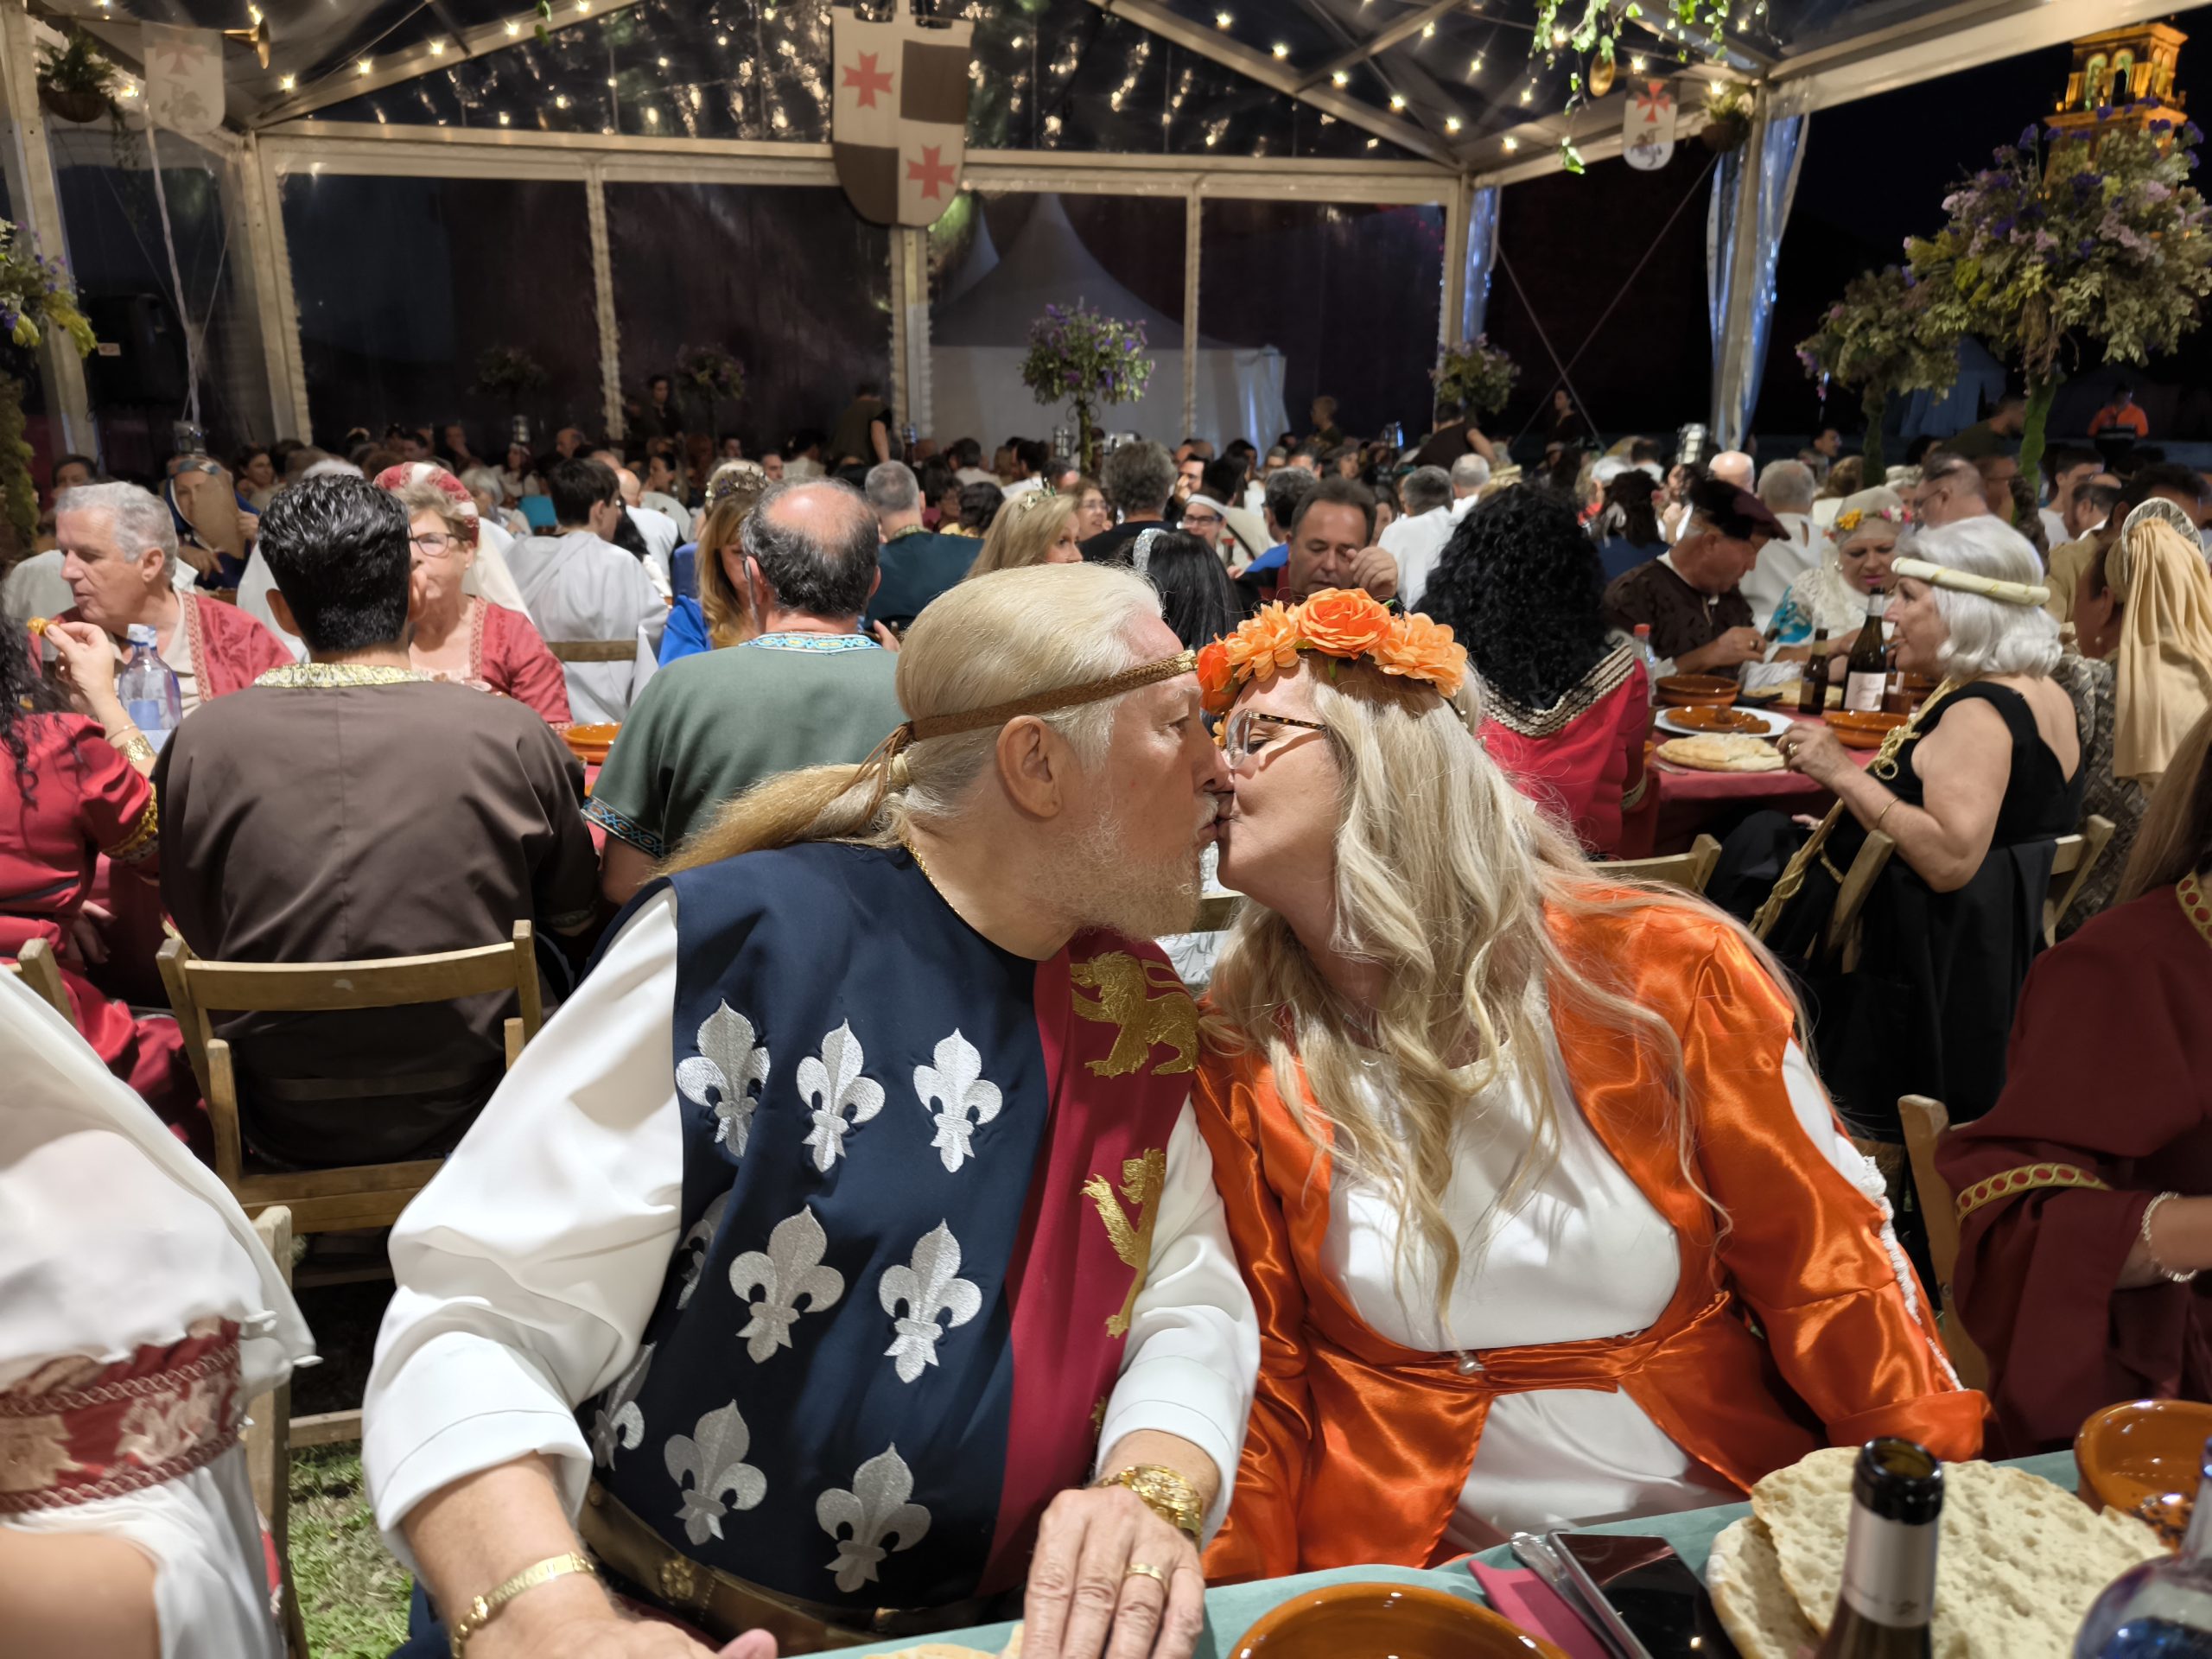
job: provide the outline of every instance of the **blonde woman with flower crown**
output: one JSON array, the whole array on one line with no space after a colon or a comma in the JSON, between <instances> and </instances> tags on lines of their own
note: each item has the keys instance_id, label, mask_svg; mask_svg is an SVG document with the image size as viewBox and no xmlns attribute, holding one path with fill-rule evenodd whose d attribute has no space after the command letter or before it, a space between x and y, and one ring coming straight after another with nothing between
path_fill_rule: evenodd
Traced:
<instances>
[{"instance_id":1,"label":"blonde woman with flower crown","mask_svg":"<svg viewBox=\"0 0 2212 1659\"><path fill-rule=\"evenodd\" d=\"M1817 1446L1901 1433L1955 1459L1980 1449L1983 1399L1960 1388L1932 1332L1925 1294L1894 1244L1878 1177L1847 1141L1796 1037L1796 1011L1772 961L1738 926L1694 898L1606 878L1483 756L1461 707L1467 662L1447 630L1336 589L1290 610L1273 606L1198 658L1201 683L1222 727L1235 798L1221 833L1221 879L1249 898L1217 968L1196 1100L1262 1330L1262 1371L1228 1522L1208 1556L1210 1576L1240 1580L1363 1561L1419 1566L1511 1534L1723 1503Z\"/></svg>"}]
</instances>

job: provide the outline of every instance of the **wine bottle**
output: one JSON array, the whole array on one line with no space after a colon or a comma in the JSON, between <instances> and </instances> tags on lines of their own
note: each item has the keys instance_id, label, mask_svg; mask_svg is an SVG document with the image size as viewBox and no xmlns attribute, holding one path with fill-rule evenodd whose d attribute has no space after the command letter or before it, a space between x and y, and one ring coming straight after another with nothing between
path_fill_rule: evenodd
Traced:
<instances>
[{"instance_id":1,"label":"wine bottle","mask_svg":"<svg viewBox=\"0 0 2212 1659\"><path fill-rule=\"evenodd\" d=\"M1824 713L1830 657L1825 646L1829 635L1826 628L1818 628L1814 634L1809 655L1804 664L1801 681L1798 704L1799 713L1817 717Z\"/></svg>"},{"instance_id":2,"label":"wine bottle","mask_svg":"<svg viewBox=\"0 0 2212 1659\"><path fill-rule=\"evenodd\" d=\"M1885 1437L1863 1446L1855 1469L1840 1592L1817 1659L1929 1659L1935 1601L1940 1518L1943 1496L1942 1465L1927 1449L1904 1439Z\"/></svg>"},{"instance_id":3,"label":"wine bottle","mask_svg":"<svg viewBox=\"0 0 2212 1659\"><path fill-rule=\"evenodd\" d=\"M1847 658L1843 707L1848 711L1871 713L1880 711L1887 676L1883 620L1878 599L1870 601L1866 619Z\"/></svg>"},{"instance_id":4,"label":"wine bottle","mask_svg":"<svg viewBox=\"0 0 2212 1659\"><path fill-rule=\"evenodd\" d=\"M2212 1651L2212 1443L2208 1443L2201 1458L2199 1486L2185 1535L2176 1555L2160 1555L2126 1571L2100 1595L2077 1635L2074 1648L2075 1659L2197 1659Z\"/></svg>"}]
</instances>

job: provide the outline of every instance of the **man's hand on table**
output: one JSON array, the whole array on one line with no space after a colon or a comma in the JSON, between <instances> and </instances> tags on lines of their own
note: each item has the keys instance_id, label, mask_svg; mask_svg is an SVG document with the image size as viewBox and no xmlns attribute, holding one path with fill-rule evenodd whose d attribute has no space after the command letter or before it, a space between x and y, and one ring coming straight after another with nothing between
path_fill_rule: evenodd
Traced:
<instances>
[{"instance_id":1,"label":"man's hand on table","mask_svg":"<svg viewBox=\"0 0 2212 1659\"><path fill-rule=\"evenodd\" d=\"M1161 1517L1125 1487L1064 1491L1044 1515L1025 1597L1024 1659L1190 1659L1204 1627L1204 1576L1197 1548L1188 1535ZM1134 1564L1154 1567L1161 1580L1131 1570Z\"/></svg>"},{"instance_id":2,"label":"man's hand on table","mask_svg":"<svg viewBox=\"0 0 2212 1659\"><path fill-rule=\"evenodd\" d=\"M1758 630L1749 627L1734 627L1725 631L1707 645L1681 653L1675 658L1676 670L1684 673L1726 673L1747 662L1764 658L1766 641Z\"/></svg>"}]
</instances>

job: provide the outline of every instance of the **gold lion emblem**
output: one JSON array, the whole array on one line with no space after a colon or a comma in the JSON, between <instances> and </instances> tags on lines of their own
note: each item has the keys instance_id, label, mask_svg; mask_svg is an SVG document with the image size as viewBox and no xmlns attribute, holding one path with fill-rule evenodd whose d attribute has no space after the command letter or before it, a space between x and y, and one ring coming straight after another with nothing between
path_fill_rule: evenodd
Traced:
<instances>
[{"instance_id":1,"label":"gold lion emblem","mask_svg":"<svg viewBox=\"0 0 2212 1659\"><path fill-rule=\"evenodd\" d=\"M1133 1269L1133 1278L1121 1310L1107 1320L1107 1332L1116 1338L1126 1334L1132 1322L1134 1305L1143 1287L1148 1268L1158 1203L1166 1179L1165 1150L1153 1147L1138 1158L1124 1160L1120 1195L1134 1207L1138 1218L1134 1224L1125 1213L1107 1176L1093 1174L1082 1190L1096 1206L1117 1259Z\"/></svg>"},{"instance_id":2,"label":"gold lion emblem","mask_svg":"<svg viewBox=\"0 0 2212 1659\"><path fill-rule=\"evenodd\" d=\"M1125 953L1113 952L1071 966L1071 978L1074 986L1097 991L1095 1001L1077 995L1072 1000L1074 1014L1084 1020L1117 1026L1119 1033L1108 1057L1089 1062L1089 1070L1101 1077L1121 1077L1141 1070L1154 1046L1173 1048L1174 1058L1153 1068L1156 1075L1192 1072L1198 1052L1197 1007L1173 970L1161 963L1142 962Z\"/></svg>"}]
</instances>

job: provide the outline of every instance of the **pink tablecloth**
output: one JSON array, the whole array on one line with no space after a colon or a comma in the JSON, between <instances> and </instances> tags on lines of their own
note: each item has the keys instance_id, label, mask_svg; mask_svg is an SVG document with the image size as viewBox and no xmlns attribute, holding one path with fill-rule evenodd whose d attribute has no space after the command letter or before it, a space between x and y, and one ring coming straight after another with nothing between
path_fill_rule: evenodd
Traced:
<instances>
[{"instance_id":1,"label":"pink tablecloth","mask_svg":"<svg viewBox=\"0 0 2212 1659\"><path fill-rule=\"evenodd\" d=\"M1719 816L1736 816L1747 810L1765 809L1821 816L1835 798L1826 788L1800 773L1787 772L1742 773L1712 772L1675 768L1661 760L1647 757L1649 786L1637 810L1625 817L1620 857L1637 858L1686 851L1697 835ZM1872 761L1876 750L1847 750L1862 768ZM1794 721L1816 723L1812 718L1784 710ZM1668 734L1654 733L1656 741L1665 741Z\"/></svg>"}]
</instances>

